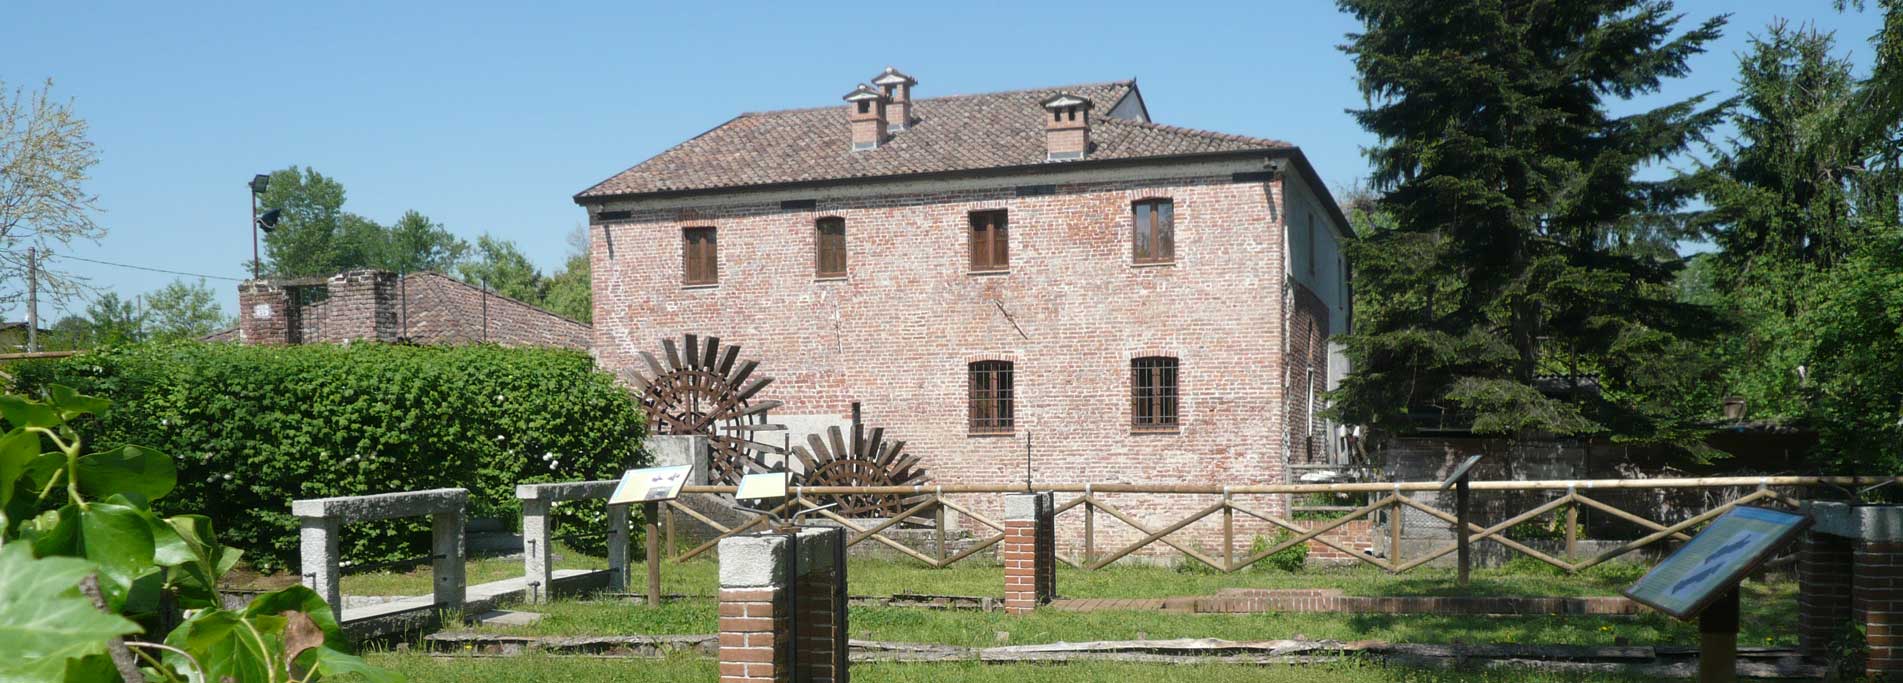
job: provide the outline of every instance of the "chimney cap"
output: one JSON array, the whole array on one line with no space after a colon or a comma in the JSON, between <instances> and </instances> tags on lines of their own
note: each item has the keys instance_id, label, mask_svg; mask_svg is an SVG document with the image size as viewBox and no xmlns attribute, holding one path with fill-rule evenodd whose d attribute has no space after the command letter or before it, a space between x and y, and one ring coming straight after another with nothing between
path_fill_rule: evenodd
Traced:
<instances>
[{"instance_id":1,"label":"chimney cap","mask_svg":"<svg viewBox=\"0 0 1903 683\"><path fill-rule=\"evenodd\" d=\"M1055 109L1069 107L1081 107L1087 110L1093 107L1091 100L1065 92L1060 92L1041 101L1040 105L1047 109Z\"/></svg>"},{"instance_id":2,"label":"chimney cap","mask_svg":"<svg viewBox=\"0 0 1903 683\"><path fill-rule=\"evenodd\" d=\"M861 83L856 88L841 98L849 102L854 102L864 100L875 100L884 99L885 95L877 89L869 85Z\"/></svg>"},{"instance_id":3,"label":"chimney cap","mask_svg":"<svg viewBox=\"0 0 1903 683\"><path fill-rule=\"evenodd\" d=\"M893 67L887 66L884 71L873 79L871 83L879 86L900 84L911 85L916 85L917 81L912 77L904 73L897 70Z\"/></svg>"}]
</instances>

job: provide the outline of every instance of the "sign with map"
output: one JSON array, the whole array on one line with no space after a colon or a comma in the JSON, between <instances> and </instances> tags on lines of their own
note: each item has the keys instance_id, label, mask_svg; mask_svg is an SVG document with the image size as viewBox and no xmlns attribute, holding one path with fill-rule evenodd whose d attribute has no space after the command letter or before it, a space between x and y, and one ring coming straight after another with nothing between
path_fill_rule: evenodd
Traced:
<instances>
[{"instance_id":1,"label":"sign with map","mask_svg":"<svg viewBox=\"0 0 1903 683\"><path fill-rule=\"evenodd\" d=\"M1808 516L1757 507L1737 507L1717 519L1624 592L1626 597L1680 619L1688 619L1699 614L1713 601L1721 597L1778 550L1790 542L1812 522Z\"/></svg>"},{"instance_id":2,"label":"sign with map","mask_svg":"<svg viewBox=\"0 0 1903 683\"><path fill-rule=\"evenodd\" d=\"M672 500L678 496L689 475L691 466L682 465L631 470L626 471L608 500L609 504L639 503Z\"/></svg>"}]
</instances>

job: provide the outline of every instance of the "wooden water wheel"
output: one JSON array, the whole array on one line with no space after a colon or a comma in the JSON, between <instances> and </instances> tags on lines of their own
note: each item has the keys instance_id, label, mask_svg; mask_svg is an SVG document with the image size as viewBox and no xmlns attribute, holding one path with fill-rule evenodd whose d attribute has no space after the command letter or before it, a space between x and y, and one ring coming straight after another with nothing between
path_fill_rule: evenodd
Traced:
<instances>
[{"instance_id":1,"label":"wooden water wheel","mask_svg":"<svg viewBox=\"0 0 1903 683\"><path fill-rule=\"evenodd\" d=\"M802 486L923 486L933 481L929 472L918 466L920 456L904 454L905 441L884 441L884 428L875 428L867 435L858 418L858 405L854 404L852 432L849 440L839 427L830 427L826 439L809 434L807 446L793 446L792 451L804 468L797 481ZM926 494L852 494L828 497L837 502L836 513L853 518L888 518L899 515L930 496ZM917 513L907 522L930 523L929 513Z\"/></svg>"},{"instance_id":2,"label":"wooden water wheel","mask_svg":"<svg viewBox=\"0 0 1903 683\"><path fill-rule=\"evenodd\" d=\"M753 440L758 432L785 429L782 425L767 423L767 411L782 405L778 400L751 400L773 380L769 377L751 377L759 362L752 360L737 362L740 349L736 344L723 347L716 336L700 340L695 334L686 334L680 347L671 339L662 339L666 364L647 351L640 352L651 374L629 370L654 434L700 434L708 437L711 454L709 481L717 485L736 485L745 474L769 472L773 469L764 462L763 454L783 454L785 449Z\"/></svg>"}]
</instances>

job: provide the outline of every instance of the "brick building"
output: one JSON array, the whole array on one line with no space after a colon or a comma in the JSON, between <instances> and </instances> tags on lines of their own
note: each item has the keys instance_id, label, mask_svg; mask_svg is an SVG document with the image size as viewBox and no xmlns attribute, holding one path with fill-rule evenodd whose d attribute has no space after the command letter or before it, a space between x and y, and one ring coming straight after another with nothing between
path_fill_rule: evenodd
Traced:
<instances>
[{"instance_id":1,"label":"brick building","mask_svg":"<svg viewBox=\"0 0 1903 683\"><path fill-rule=\"evenodd\" d=\"M285 344L363 340L441 344L490 342L508 346L544 346L584 350L590 347L592 331L588 325L434 272L398 273L376 270L357 270L332 276L249 281L240 284L239 327L207 337L216 341L239 341L256 344Z\"/></svg>"},{"instance_id":2,"label":"brick building","mask_svg":"<svg viewBox=\"0 0 1903 683\"><path fill-rule=\"evenodd\" d=\"M636 367L661 338L695 332L740 345L776 381L762 396L786 402L770 419L790 426L793 438L845 420L851 401L862 402L867 422L906 442L941 482L1021 483L1028 465L1039 482L1272 483L1283 481L1289 464L1324 457L1325 432L1312 398L1330 387L1345 367L1327 340L1349 328L1347 266L1337 244L1350 236L1348 223L1301 151L1289 143L1156 124L1132 80L916 100L914 79L890 69L845 95L845 105L741 115L577 194L591 225L596 355L611 372Z\"/></svg>"}]
</instances>

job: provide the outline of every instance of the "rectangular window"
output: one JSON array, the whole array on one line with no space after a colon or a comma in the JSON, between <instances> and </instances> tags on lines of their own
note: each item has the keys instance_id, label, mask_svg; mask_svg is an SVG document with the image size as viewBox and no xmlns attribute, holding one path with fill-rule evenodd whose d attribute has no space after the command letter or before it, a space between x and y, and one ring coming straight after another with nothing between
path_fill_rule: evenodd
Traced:
<instances>
[{"instance_id":1,"label":"rectangular window","mask_svg":"<svg viewBox=\"0 0 1903 683\"><path fill-rule=\"evenodd\" d=\"M974 271L995 271L1008 269L1008 219L1006 210L976 212L970 213L970 268Z\"/></svg>"},{"instance_id":2,"label":"rectangular window","mask_svg":"<svg viewBox=\"0 0 1903 683\"><path fill-rule=\"evenodd\" d=\"M820 218L816 223L816 275L820 277L844 277L846 273L846 236L844 219L837 217Z\"/></svg>"},{"instance_id":3,"label":"rectangular window","mask_svg":"<svg viewBox=\"0 0 1903 683\"><path fill-rule=\"evenodd\" d=\"M1153 199L1133 203L1134 228L1133 235L1133 263L1167 263L1173 261L1173 201L1168 199Z\"/></svg>"},{"instance_id":4,"label":"rectangular window","mask_svg":"<svg viewBox=\"0 0 1903 683\"><path fill-rule=\"evenodd\" d=\"M969 364L969 430L975 434L1009 434L1014 430L1014 399L1013 364L1008 361L981 361Z\"/></svg>"},{"instance_id":5,"label":"rectangular window","mask_svg":"<svg viewBox=\"0 0 1903 683\"><path fill-rule=\"evenodd\" d=\"M705 285L716 284L718 280L718 266L716 229L712 227L692 227L683 229L683 285Z\"/></svg>"},{"instance_id":6,"label":"rectangular window","mask_svg":"<svg viewBox=\"0 0 1903 683\"><path fill-rule=\"evenodd\" d=\"M1131 360L1131 409L1133 429L1142 430L1173 431L1178 428L1178 359L1166 357L1148 357Z\"/></svg>"},{"instance_id":7,"label":"rectangular window","mask_svg":"<svg viewBox=\"0 0 1903 683\"><path fill-rule=\"evenodd\" d=\"M1316 274L1318 258L1318 244L1319 236L1317 232L1314 215L1310 212L1307 216L1307 273L1312 280Z\"/></svg>"}]
</instances>

